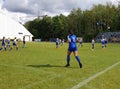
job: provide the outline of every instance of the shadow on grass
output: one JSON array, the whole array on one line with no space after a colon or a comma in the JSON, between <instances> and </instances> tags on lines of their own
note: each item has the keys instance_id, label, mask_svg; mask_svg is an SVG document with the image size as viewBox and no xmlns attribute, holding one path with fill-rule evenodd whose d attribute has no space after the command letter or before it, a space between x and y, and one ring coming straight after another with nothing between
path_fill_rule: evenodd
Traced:
<instances>
[{"instance_id":1,"label":"shadow on grass","mask_svg":"<svg viewBox=\"0 0 120 89\"><path fill-rule=\"evenodd\" d=\"M50 68L55 68L53 67L58 68L77 68L75 67L68 67L56 65L46 64L44 65L25 65L29 67L40 68L46 67L47 69L47 67Z\"/></svg>"},{"instance_id":2,"label":"shadow on grass","mask_svg":"<svg viewBox=\"0 0 120 89\"><path fill-rule=\"evenodd\" d=\"M27 66L36 68L45 67L63 67L65 66L54 65L47 64L43 65L27 65Z\"/></svg>"}]
</instances>

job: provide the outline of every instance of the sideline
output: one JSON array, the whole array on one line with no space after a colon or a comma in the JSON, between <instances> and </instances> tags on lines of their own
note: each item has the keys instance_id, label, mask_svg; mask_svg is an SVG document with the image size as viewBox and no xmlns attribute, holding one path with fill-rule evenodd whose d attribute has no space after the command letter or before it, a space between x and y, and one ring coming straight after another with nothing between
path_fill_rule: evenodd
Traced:
<instances>
[{"instance_id":1,"label":"sideline","mask_svg":"<svg viewBox=\"0 0 120 89\"><path fill-rule=\"evenodd\" d=\"M111 69L120 64L120 61L118 61L118 62L110 66L104 70L100 72L99 72L92 76L87 79L84 80L71 88L72 89L77 89L81 87L89 82L97 77Z\"/></svg>"}]
</instances>

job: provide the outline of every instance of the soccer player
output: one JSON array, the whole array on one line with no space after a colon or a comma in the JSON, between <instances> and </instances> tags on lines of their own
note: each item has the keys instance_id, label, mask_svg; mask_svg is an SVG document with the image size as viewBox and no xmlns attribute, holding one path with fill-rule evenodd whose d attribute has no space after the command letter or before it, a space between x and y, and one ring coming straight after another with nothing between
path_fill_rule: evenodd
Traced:
<instances>
[{"instance_id":1,"label":"soccer player","mask_svg":"<svg viewBox=\"0 0 120 89\"><path fill-rule=\"evenodd\" d=\"M94 48L95 40L93 38L91 43L92 45L92 51Z\"/></svg>"},{"instance_id":2,"label":"soccer player","mask_svg":"<svg viewBox=\"0 0 120 89\"><path fill-rule=\"evenodd\" d=\"M8 38L7 41L7 47L10 47L10 38Z\"/></svg>"},{"instance_id":3,"label":"soccer player","mask_svg":"<svg viewBox=\"0 0 120 89\"><path fill-rule=\"evenodd\" d=\"M6 50L6 46L5 37L3 37L2 42L2 48L0 48L1 51L4 47L5 52Z\"/></svg>"},{"instance_id":4,"label":"soccer player","mask_svg":"<svg viewBox=\"0 0 120 89\"><path fill-rule=\"evenodd\" d=\"M13 41L13 44L10 50L14 49L13 48L13 46L16 46L16 50L18 50L18 48L16 36Z\"/></svg>"},{"instance_id":5,"label":"soccer player","mask_svg":"<svg viewBox=\"0 0 120 89\"><path fill-rule=\"evenodd\" d=\"M70 56L72 52L73 52L73 53L79 64L80 68L82 68L82 63L80 62L80 58L78 56L77 46L76 43L77 39L75 35L74 35L72 31L68 32L70 33L68 36L69 48L68 46L67 57L67 64L64 66L66 67L70 66Z\"/></svg>"},{"instance_id":6,"label":"soccer player","mask_svg":"<svg viewBox=\"0 0 120 89\"><path fill-rule=\"evenodd\" d=\"M57 37L56 42L56 48L58 48L59 43L59 39Z\"/></svg>"},{"instance_id":7,"label":"soccer player","mask_svg":"<svg viewBox=\"0 0 120 89\"><path fill-rule=\"evenodd\" d=\"M108 44L107 39L108 38L103 39L105 40L105 49L107 46L107 42Z\"/></svg>"},{"instance_id":8,"label":"soccer player","mask_svg":"<svg viewBox=\"0 0 120 89\"><path fill-rule=\"evenodd\" d=\"M23 44L22 48L25 48L26 47L25 36L23 36Z\"/></svg>"},{"instance_id":9,"label":"soccer player","mask_svg":"<svg viewBox=\"0 0 120 89\"><path fill-rule=\"evenodd\" d=\"M64 43L64 38L61 43L61 47Z\"/></svg>"},{"instance_id":10,"label":"soccer player","mask_svg":"<svg viewBox=\"0 0 120 89\"><path fill-rule=\"evenodd\" d=\"M63 42L61 41L63 40L59 39L59 45Z\"/></svg>"},{"instance_id":11,"label":"soccer player","mask_svg":"<svg viewBox=\"0 0 120 89\"><path fill-rule=\"evenodd\" d=\"M105 48L105 42L104 38L102 39L101 40L102 48Z\"/></svg>"},{"instance_id":12,"label":"soccer player","mask_svg":"<svg viewBox=\"0 0 120 89\"><path fill-rule=\"evenodd\" d=\"M83 47L83 42L82 38L79 39L79 43L78 48L81 44L81 47Z\"/></svg>"}]
</instances>

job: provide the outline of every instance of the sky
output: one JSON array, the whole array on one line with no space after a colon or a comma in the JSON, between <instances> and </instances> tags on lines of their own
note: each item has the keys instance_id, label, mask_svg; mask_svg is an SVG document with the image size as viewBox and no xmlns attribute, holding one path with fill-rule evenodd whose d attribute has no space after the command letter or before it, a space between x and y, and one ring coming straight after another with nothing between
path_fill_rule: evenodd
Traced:
<instances>
[{"instance_id":1,"label":"sky","mask_svg":"<svg viewBox=\"0 0 120 89\"><path fill-rule=\"evenodd\" d=\"M0 0L0 11L1 11L12 18L20 22L24 22L28 20L32 19L38 16L38 15L42 16L44 15L53 16L61 14L61 13L65 15L68 15L73 8L81 8L82 10L91 9L94 3L94 5L102 4L105 5L107 1L108 2L111 2L116 5L118 5L118 2L116 1L120 1L120 0Z\"/></svg>"}]
</instances>

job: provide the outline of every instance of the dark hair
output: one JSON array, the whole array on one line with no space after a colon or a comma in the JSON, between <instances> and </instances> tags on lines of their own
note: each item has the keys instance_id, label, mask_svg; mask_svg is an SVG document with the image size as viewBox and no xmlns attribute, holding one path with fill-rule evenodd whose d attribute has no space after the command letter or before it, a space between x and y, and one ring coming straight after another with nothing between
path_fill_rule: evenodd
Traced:
<instances>
[{"instance_id":1,"label":"dark hair","mask_svg":"<svg viewBox=\"0 0 120 89\"><path fill-rule=\"evenodd\" d=\"M73 34L73 30L69 30L69 34Z\"/></svg>"}]
</instances>

